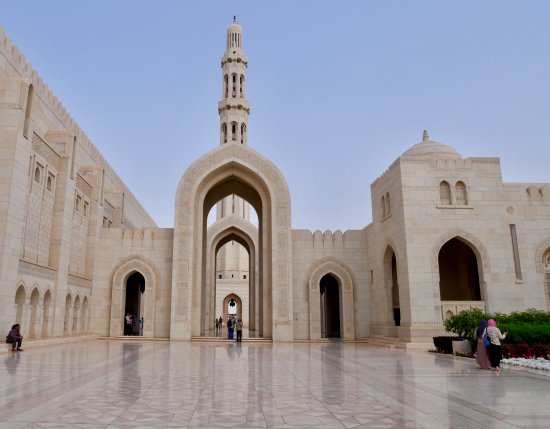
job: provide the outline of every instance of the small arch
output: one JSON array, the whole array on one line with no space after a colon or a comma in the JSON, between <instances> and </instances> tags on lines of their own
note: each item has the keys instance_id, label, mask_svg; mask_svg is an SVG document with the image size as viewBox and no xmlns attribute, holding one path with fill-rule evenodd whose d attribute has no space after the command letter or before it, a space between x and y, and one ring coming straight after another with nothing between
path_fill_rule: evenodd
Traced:
<instances>
[{"instance_id":1,"label":"small arch","mask_svg":"<svg viewBox=\"0 0 550 429\"><path fill-rule=\"evenodd\" d=\"M449 183L446 181L442 181L439 186L440 202L441 205L450 205L452 204L451 191Z\"/></svg>"},{"instance_id":2,"label":"small arch","mask_svg":"<svg viewBox=\"0 0 550 429\"><path fill-rule=\"evenodd\" d=\"M349 268L342 262L332 257L328 257L320 260L313 264L308 277L310 329L310 339L320 339L322 334L321 306L317 303L321 303L321 292L320 288L321 280L325 275L330 274L337 282L339 286L340 329L341 338L346 339L355 339L354 293L354 281Z\"/></svg>"},{"instance_id":3,"label":"small arch","mask_svg":"<svg viewBox=\"0 0 550 429\"><path fill-rule=\"evenodd\" d=\"M15 300L14 302L16 307L16 317L15 319L16 323L22 324L25 303L26 301L26 291L24 285L20 285L16 291Z\"/></svg>"},{"instance_id":4,"label":"small arch","mask_svg":"<svg viewBox=\"0 0 550 429\"><path fill-rule=\"evenodd\" d=\"M29 308L30 313L28 330L29 334L29 338L37 338L40 331L37 326L39 321L38 316L39 305L40 299L40 295L39 291L37 287L35 287L32 292L30 297Z\"/></svg>"},{"instance_id":5,"label":"small arch","mask_svg":"<svg viewBox=\"0 0 550 429\"><path fill-rule=\"evenodd\" d=\"M224 98L228 98L229 85L229 81L227 73L224 77Z\"/></svg>"},{"instance_id":6,"label":"small arch","mask_svg":"<svg viewBox=\"0 0 550 429\"><path fill-rule=\"evenodd\" d=\"M39 183L40 183L41 179L41 168L38 166L36 166L34 172L34 180Z\"/></svg>"},{"instance_id":7,"label":"small arch","mask_svg":"<svg viewBox=\"0 0 550 429\"><path fill-rule=\"evenodd\" d=\"M465 183L461 181L458 181L455 186L455 190L456 202L457 205L467 205L468 203L467 189Z\"/></svg>"},{"instance_id":8,"label":"small arch","mask_svg":"<svg viewBox=\"0 0 550 429\"><path fill-rule=\"evenodd\" d=\"M88 323L87 325L88 313L89 309L88 308L88 298L84 297L82 304L80 323L80 333L85 335L88 331Z\"/></svg>"},{"instance_id":9,"label":"small arch","mask_svg":"<svg viewBox=\"0 0 550 429\"><path fill-rule=\"evenodd\" d=\"M79 334L79 327L80 305L80 297L77 295L74 301L73 311L72 326L71 330L73 335L75 335Z\"/></svg>"},{"instance_id":10,"label":"small arch","mask_svg":"<svg viewBox=\"0 0 550 429\"><path fill-rule=\"evenodd\" d=\"M400 301L399 284L397 266L397 258L392 246L387 245L384 255L384 269L386 293L389 311L388 310L389 318L389 323L395 326L401 326L401 312Z\"/></svg>"},{"instance_id":11,"label":"small arch","mask_svg":"<svg viewBox=\"0 0 550 429\"><path fill-rule=\"evenodd\" d=\"M221 127L221 135L222 143L227 143L227 124L225 123L223 123Z\"/></svg>"},{"instance_id":12,"label":"small arch","mask_svg":"<svg viewBox=\"0 0 550 429\"><path fill-rule=\"evenodd\" d=\"M245 76L241 74L240 77L240 98L244 98L245 97L244 93L245 93L244 89L245 81Z\"/></svg>"},{"instance_id":13,"label":"small arch","mask_svg":"<svg viewBox=\"0 0 550 429\"><path fill-rule=\"evenodd\" d=\"M42 338L48 338L50 331L50 322L51 314L50 316L51 308L51 293L48 289L44 295L43 302L42 326Z\"/></svg>"},{"instance_id":14,"label":"small arch","mask_svg":"<svg viewBox=\"0 0 550 429\"><path fill-rule=\"evenodd\" d=\"M545 257L550 250L550 236L540 243L536 250L535 255L535 266L537 272L544 272L545 268L544 265L547 264Z\"/></svg>"},{"instance_id":15,"label":"small arch","mask_svg":"<svg viewBox=\"0 0 550 429\"><path fill-rule=\"evenodd\" d=\"M238 74L234 73L232 75L232 96L234 99L237 95L237 87L236 89L237 83L237 75Z\"/></svg>"},{"instance_id":16,"label":"small arch","mask_svg":"<svg viewBox=\"0 0 550 429\"><path fill-rule=\"evenodd\" d=\"M246 125L247 124L243 123L241 125L241 133L240 140L241 144L245 144L246 142Z\"/></svg>"},{"instance_id":17,"label":"small arch","mask_svg":"<svg viewBox=\"0 0 550 429\"><path fill-rule=\"evenodd\" d=\"M232 141L236 141L237 139L237 124L236 122L232 122L231 125L231 139Z\"/></svg>"},{"instance_id":18,"label":"small arch","mask_svg":"<svg viewBox=\"0 0 550 429\"><path fill-rule=\"evenodd\" d=\"M337 278L330 273L323 275L319 283L320 295L321 329L321 337L326 338L341 338L340 307L340 286Z\"/></svg>"},{"instance_id":19,"label":"small arch","mask_svg":"<svg viewBox=\"0 0 550 429\"><path fill-rule=\"evenodd\" d=\"M454 316L453 312L449 310L445 313L444 320L447 320Z\"/></svg>"},{"instance_id":20,"label":"small arch","mask_svg":"<svg viewBox=\"0 0 550 429\"><path fill-rule=\"evenodd\" d=\"M229 315L229 306L232 301L235 303L236 308L234 313L237 320L242 320L243 316L242 317L243 305L242 300L239 296L234 293L227 295L223 300L223 321L227 322Z\"/></svg>"},{"instance_id":21,"label":"small arch","mask_svg":"<svg viewBox=\"0 0 550 429\"><path fill-rule=\"evenodd\" d=\"M122 260L114 267L112 277L111 307L110 336L119 336L123 334L124 330L126 298L127 288L127 281L132 274L139 272L144 279L144 290L142 294L140 291L140 316L144 321L142 329L144 337L153 337L155 325L155 296L160 274L158 270L154 264L145 258L139 255L133 255Z\"/></svg>"},{"instance_id":22,"label":"small arch","mask_svg":"<svg viewBox=\"0 0 550 429\"><path fill-rule=\"evenodd\" d=\"M69 324L70 320L71 306L72 302L72 298L70 293L69 292L66 296L65 306L64 319L64 335L70 335L70 326Z\"/></svg>"},{"instance_id":23,"label":"small arch","mask_svg":"<svg viewBox=\"0 0 550 429\"><path fill-rule=\"evenodd\" d=\"M50 175L48 175L47 184L47 190L51 191L52 189L52 176Z\"/></svg>"}]
</instances>

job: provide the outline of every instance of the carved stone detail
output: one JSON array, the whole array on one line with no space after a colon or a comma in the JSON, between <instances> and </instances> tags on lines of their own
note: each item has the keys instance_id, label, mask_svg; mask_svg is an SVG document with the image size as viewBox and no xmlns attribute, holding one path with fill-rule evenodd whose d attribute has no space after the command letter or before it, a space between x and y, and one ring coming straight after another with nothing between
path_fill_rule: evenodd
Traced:
<instances>
[{"instance_id":1,"label":"carved stone detail","mask_svg":"<svg viewBox=\"0 0 550 429\"><path fill-rule=\"evenodd\" d=\"M546 238L545 240L541 242L537 248L535 255L535 259L536 271L539 272L544 272L544 268L543 257L547 250L550 250L550 238Z\"/></svg>"},{"instance_id":2,"label":"carved stone detail","mask_svg":"<svg viewBox=\"0 0 550 429\"><path fill-rule=\"evenodd\" d=\"M33 151L43 157L49 164L57 169L59 169L60 156L41 138L37 134L33 134L32 145Z\"/></svg>"}]
</instances>

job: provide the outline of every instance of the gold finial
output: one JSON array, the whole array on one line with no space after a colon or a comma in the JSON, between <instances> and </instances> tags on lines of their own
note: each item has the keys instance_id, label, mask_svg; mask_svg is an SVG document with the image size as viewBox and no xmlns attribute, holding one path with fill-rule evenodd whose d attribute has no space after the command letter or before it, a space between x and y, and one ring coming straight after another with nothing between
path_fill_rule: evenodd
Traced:
<instances>
[{"instance_id":1,"label":"gold finial","mask_svg":"<svg viewBox=\"0 0 550 429\"><path fill-rule=\"evenodd\" d=\"M424 130L423 132L423 136L422 141L425 142L429 141L430 139L428 132L429 131Z\"/></svg>"},{"instance_id":2,"label":"gold finial","mask_svg":"<svg viewBox=\"0 0 550 429\"><path fill-rule=\"evenodd\" d=\"M236 23L236 15L234 15L233 18L233 23Z\"/></svg>"}]
</instances>

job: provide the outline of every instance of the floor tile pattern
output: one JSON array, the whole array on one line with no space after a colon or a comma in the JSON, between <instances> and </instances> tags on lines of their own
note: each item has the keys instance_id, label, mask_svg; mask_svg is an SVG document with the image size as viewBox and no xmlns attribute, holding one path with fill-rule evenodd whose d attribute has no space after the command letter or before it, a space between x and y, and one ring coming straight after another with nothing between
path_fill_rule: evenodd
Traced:
<instances>
[{"instance_id":1,"label":"floor tile pattern","mask_svg":"<svg viewBox=\"0 0 550 429\"><path fill-rule=\"evenodd\" d=\"M12 429L27 428L121 428L331 428L436 429L447 428L511 429L524 428L541 429L550 427L550 376L534 371L504 369L501 375L478 369L473 361L428 353L389 349L370 345L337 342L310 344L196 343L176 342L135 342L91 340L2 355L5 370L0 370L0 428Z\"/></svg>"}]
</instances>

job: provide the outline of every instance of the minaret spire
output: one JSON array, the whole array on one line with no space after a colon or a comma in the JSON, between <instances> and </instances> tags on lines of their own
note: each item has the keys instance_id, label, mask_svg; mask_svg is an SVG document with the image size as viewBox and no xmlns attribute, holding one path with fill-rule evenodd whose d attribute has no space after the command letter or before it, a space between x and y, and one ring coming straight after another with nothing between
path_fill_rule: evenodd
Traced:
<instances>
[{"instance_id":1,"label":"minaret spire","mask_svg":"<svg viewBox=\"0 0 550 429\"><path fill-rule=\"evenodd\" d=\"M220 117L220 144L234 143L247 145L248 127L247 121L250 109L249 105L246 99L246 78L247 58L242 48L242 28L236 21L236 16L233 16L233 23L227 28L227 37L226 50L221 60L222 74L222 99L218 104L218 110Z\"/></svg>"}]
</instances>

